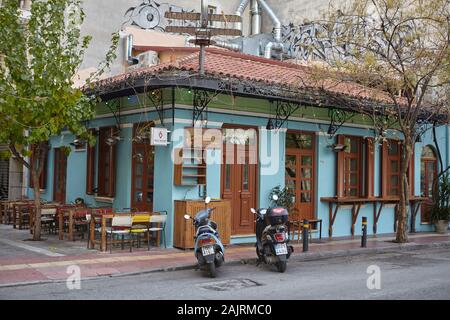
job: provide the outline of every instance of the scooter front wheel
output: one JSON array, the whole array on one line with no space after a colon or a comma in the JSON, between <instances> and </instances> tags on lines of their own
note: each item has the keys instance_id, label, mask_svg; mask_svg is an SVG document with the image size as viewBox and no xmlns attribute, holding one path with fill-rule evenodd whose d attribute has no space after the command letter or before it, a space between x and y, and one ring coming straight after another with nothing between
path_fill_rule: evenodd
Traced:
<instances>
[{"instance_id":1,"label":"scooter front wheel","mask_svg":"<svg viewBox=\"0 0 450 320\"><path fill-rule=\"evenodd\" d=\"M276 264L276 265L278 272L283 273L286 271L287 266L287 262L285 261L278 261Z\"/></svg>"},{"instance_id":2,"label":"scooter front wheel","mask_svg":"<svg viewBox=\"0 0 450 320\"><path fill-rule=\"evenodd\" d=\"M208 273L211 278L215 278L216 276L216 267L214 262L206 264L208 265L207 267Z\"/></svg>"}]
</instances>

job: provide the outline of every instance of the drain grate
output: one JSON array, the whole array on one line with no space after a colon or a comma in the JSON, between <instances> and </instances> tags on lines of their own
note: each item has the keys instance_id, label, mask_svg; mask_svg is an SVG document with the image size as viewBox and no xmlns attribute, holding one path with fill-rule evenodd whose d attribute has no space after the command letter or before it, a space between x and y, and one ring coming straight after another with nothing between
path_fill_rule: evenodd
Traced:
<instances>
[{"instance_id":1,"label":"drain grate","mask_svg":"<svg viewBox=\"0 0 450 320\"><path fill-rule=\"evenodd\" d=\"M213 282L202 284L196 285L199 287L203 289L217 291L225 291L242 289L251 287L262 286L262 284L261 284L249 279L230 279L232 280L228 280Z\"/></svg>"}]
</instances>

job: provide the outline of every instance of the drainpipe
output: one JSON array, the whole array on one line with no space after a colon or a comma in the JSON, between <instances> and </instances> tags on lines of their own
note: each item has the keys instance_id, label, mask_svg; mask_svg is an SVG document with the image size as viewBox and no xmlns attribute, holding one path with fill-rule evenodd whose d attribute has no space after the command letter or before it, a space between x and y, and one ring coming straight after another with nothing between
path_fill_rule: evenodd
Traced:
<instances>
[{"instance_id":1,"label":"drainpipe","mask_svg":"<svg viewBox=\"0 0 450 320\"><path fill-rule=\"evenodd\" d=\"M274 32L274 37L277 42L281 42L281 23L277 16L276 16L274 12L268 5L265 1L266 0L257 0L259 4L266 13L268 14L274 25L274 29L273 34Z\"/></svg>"},{"instance_id":2,"label":"drainpipe","mask_svg":"<svg viewBox=\"0 0 450 320\"><path fill-rule=\"evenodd\" d=\"M241 0L241 1L235 13L235 15L242 17L242 15L250 0ZM243 26L242 23L237 23L238 29L240 29L242 31Z\"/></svg>"},{"instance_id":3,"label":"drainpipe","mask_svg":"<svg viewBox=\"0 0 450 320\"><path fill-rule=\"evenodd\" d=\"M215 46L224 48L235 51L241 51L242 48L240 44L226 42L226 41L219 40L215 40Z\"/></svg>"},{"instance_id":4,"label":"drainpipe","mask_svg":"<svg viewBox=\"0 0 450 320\"><path fill-rule=\"evenodd\" d=\"M251 35L255 35L261 33L261 14L257 0L251 0L251 5L250 9L251 13Z\"/></svg>"},{"instance_id":5,"label":"drainpipe","mask_svg":"<svg viewBox=\"0 0 450 320\"><path fill-rule=\"evenodd\" d=\"M274 42L270 42L265 46L264 57L271 60L272 54L273 49L282 51L284 50L284 46L282 43Z\"/></svg>"},{"instance_id":6,"label":"drainpipe","mask_svg":"<svg viewBox=\"0 0 450 320\"><path fill-rule=\"evenodd\" d=\"M125 51L126 57L128 64L134 64L132 52L133 46L133 34L129 34L126 36L125 43Z\"/></svg>"},{"instance_id":7,"label":"drainpipe","mask_svg":"<svg viewBox=\"0 0 450 320\"><path fill-rule=\"evenodd\" d=\"M274 25L273 34L275 41L276 42L269 42L266 46L264 52L264 57L268 59L271 59L273 50L283 50L284 48L283 44L281 42L281 23L280 21L273 11L264 0L257 0L259 4L262 8L268 15L272 21Z\"/></svg>"}]
</instances>

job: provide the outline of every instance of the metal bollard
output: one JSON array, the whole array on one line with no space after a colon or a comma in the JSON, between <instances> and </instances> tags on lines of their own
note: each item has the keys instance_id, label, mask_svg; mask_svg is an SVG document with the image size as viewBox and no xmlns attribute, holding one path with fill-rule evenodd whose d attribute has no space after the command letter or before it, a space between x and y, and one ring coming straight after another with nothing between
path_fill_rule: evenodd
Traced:
<instances>
[{"instance_id":1,"label":"metal bollard","mask_svg":"<svg viewBox=\"0 0 450 320\"><path fill-rule=\"evenodd\" d=\"M367 247L367 217L362 217L362 234L361 243L361 247Z\"/></svg>"},{"instance_id":2,"label":"metal bollard","mask_svg":"<svg viewBox=\"0 0 450 320\"><path fill-rule=\"evenodd\" d=\"M308 250L308 239L309 225L309 221L305 219L303 223L302 235L303 241L303 252L307 252Z\"/></svg>"}]
</instances>

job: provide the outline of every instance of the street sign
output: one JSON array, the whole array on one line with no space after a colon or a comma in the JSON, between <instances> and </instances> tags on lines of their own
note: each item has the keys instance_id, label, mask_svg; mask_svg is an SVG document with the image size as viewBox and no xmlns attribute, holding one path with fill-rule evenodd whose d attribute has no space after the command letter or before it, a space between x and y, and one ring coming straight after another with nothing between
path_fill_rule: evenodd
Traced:
<instances>
[{"instance_id":1,"label":"street sign","mask_svg":"<svg viewBox=\"0 0 450 320\"><path fill-rule=\"evenodd\" d=\"M166 128L162 128L152 127L151 129L151 133L150 144L154 146L167 146L168 144L168 131Z\"/></svg>"}]
</instances>

